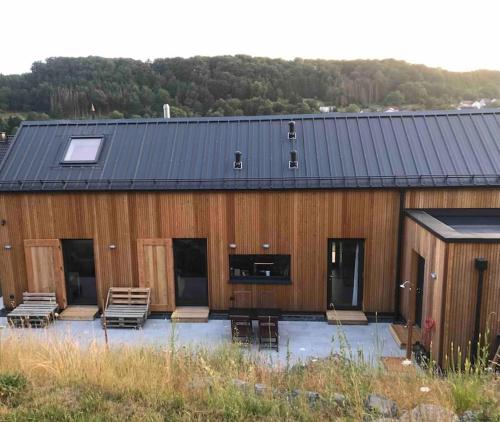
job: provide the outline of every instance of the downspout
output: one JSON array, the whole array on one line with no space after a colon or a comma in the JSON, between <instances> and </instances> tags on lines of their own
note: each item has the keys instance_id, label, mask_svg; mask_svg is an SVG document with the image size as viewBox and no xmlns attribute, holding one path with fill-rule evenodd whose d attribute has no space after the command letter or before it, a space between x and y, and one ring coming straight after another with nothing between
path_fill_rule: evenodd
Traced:
<instances>
[{"instance_id":1,"label":"downspout","mask_svg":"<svg viewBox=\"0 0 500 422\"><path fill-rule=\"evenodd\" d=\"M477 295L475 313L475 318L474 333L472 343L471 358L474 363L477 356L478 350L478 345L480 334L481 307L482 300L482 296L484 277L484 273L488 266L488 261L484 258L475 258L475 269L478 270L478 278Z\"/></svg>"},{"instance_id":2,"label":"downspout","mask_svg":"<svg viewBox=\"0 0 500 422\"><path fill-rule=\"evenodd\" d=\"M406 191L402 189L399 192L399 210L398 233L397 246L396 269L395 296L395 305L393 318L395 323L398 319L400 314L399 310L400 304L400 281L402 278L402 248L404 232L405 212L405 195Z\"/></svg>"}]
</instances>

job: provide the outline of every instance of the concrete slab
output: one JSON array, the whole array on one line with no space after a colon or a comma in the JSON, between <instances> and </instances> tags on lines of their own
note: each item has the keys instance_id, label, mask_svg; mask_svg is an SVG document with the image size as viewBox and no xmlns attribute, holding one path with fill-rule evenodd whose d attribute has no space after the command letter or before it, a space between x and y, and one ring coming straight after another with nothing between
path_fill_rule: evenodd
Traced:
<instances>
[{"instance_id":1,"label":"concrete slab","mask_svg":"<svg viewBox=\"0 0 500 422\"><path fill-rule=\"evenodd\" d=\"M359 349L368 361L373 362L382 356L403 356L404 352L399 347L391 336L388 323L373 323L363 326L333 326L323 322L280 321L280 352L268 350L259 351L256 343L248 349L249 353L254 353L261 356L273 364L284 364L289 350L291 363L304 362L314 358L323 358L334 352L340 352L342 335L355 355ZM166 348L174 335L176 345L198 347L215 348L221 344L231 342L230 320L209 320L207 324L191 323L176 324L167 319L149 319L142 329L108 329L110 347L135 346L143 345ZM68 339L76 341L84 347L93 342L104 344L104 332L99 320L93 321L57 321L46 329L19 329L5 328L1 334L3 338L13 336L21 338L25 336L33 336L43 339ZM7 326L6 318L0 318L0 325ZM258 329L254 324L254 333Z\"/></svg>"}]
</instances>

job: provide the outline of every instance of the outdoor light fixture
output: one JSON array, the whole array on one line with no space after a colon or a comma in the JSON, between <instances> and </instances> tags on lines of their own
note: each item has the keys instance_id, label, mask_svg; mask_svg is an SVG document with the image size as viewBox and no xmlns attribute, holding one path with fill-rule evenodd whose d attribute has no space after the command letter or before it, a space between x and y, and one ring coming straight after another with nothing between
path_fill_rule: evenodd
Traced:
<instances>
[{"instance_id":1,"label":"outdoor light fixture","mask_svg":"<svg viewBox=\"0 0 500 422\"><path fill-rule=\"evenodd\" d=\"M262 248L267 249L271 248L270 247L270 245L271 244L266 243L262 244Z\"/></svg>"},{"instance_id":2,"label":"outdoor light fixture","mask_svg":"<svg viewBox=\"0 0 500 422\"><path fill-rule=\"evenodd\" d=\"M4 249L6 250L10 250L12 249L12 245L8 244L6 244L5 246L4 244Z\"/></svg>"},{"instance_id":3,"label":"outdoor light fixture","mask_svg":"<svg viewBox=\"0 0 500 422\"><path fill-rule=\"evenodd\" d=\"M405 286L411 283L407 280L408 281L404 281L404 283L400 284L400 288L404 288L403 289L407 287Z\"/></svg>"},{"instance_id":4,"label":"outdoor light fixture","mask_svg":"<svg viewBox=\"0 0 500 422\"><path fill-rule=\"evenodd\" d=\"M114 244L110 244L109 247L110 250L115 250L116 249L116 245Z\"/></svg>"},{"instance_id":5,"label":"outdoor light fixture","mask_svg":"<svg viewBox=\"0 0 500 422\"><path fill-rule=\"evenodd\" d=\"M437 279L437 274L435 272L431 272L430 275L431 278L433 279Z\"/></svg>"},{"instance_id":6,"label":"outdoor light fixture","mask_svg":"<svg viewBox=\"0 0 500 422\"><path fill-rule=\"evenodd\" d=\"M229 246L229 248L234 249L238 246L234 243L230 243Z\"/></svg>"}]
</instances>

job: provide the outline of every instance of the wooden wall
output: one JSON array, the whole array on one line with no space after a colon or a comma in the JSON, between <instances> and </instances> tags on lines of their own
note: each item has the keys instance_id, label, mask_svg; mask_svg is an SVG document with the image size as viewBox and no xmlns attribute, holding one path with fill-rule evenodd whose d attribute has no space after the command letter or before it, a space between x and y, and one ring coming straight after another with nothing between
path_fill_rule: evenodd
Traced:
<instances>
[{"instance_id":1,"label":"wooden wall","mask_svg":"<svg viewBox=\"0 0 500 422\"><path fill-rule=\"evenodd\" d=\"M407 190L405 196L405 208L409 209L414 208L500 208L500 189L488 188L460 189L454 188L452 189L421 189Z\"/></svg>"},{"instance_id":2,"label":"wooden wall","mask_svg":"<svg viewBox=\"0 0 500 422\"><path fill-rule=\"evenodd\" d=\"M23 241L27 239L93 239L100 306L109 286L138 286L140 278L138 260L138 239L145 239L152 244L157 240L166 246L165 239L197 237L208 238L209 301L211 309L228 309L232 301L245 300L252 306L263 306L272 302L284 310L307 311L322 311L326 310L327 238L365 238L363 310L370 312L392 312L394 308L394 294L399 206L398 191L346 190L339 191L216 192L98 193L71 193L3 194L0 198L0 219L6 219L6 224L0 227L0 277L6 306L12 293L19 302L23 291L27 289L27 273ZM290 254L292 258L292 285L249 286L228 283L228 253L247 254ZM169 288L154 293L160 302L156 309L173 310L171 284ZM173 278L172 271L151 264L156 278L163 270ZM165 252L161 247L155 251L143 251L141 255L156 256ZM234 251L228 248L228 243L237 243ZM263 243L271 244L268 250L261 248ZM6 244L13 245L11 250L3 249ZM116 244L116 250L109 249L109 244Z\"/></svg>"},{"instance_id":3,"label":"wooden wall","mask_svg":"<svg viewBox=\"0 0 500 422\"><path fill-rule=\"evenodd\" d=\"M430 340L432 344L432 355L435 360L439 359L441 346L443 315L442 309L443 295L446 284L447 245L408 217L405 220L403 253L402 258L402 283L407 280L411 282L414 288L416 284L416 254L425 258L424 281L422 313L422 320L429 318L435 321L435 326L430 333ZM415 318L414 310L415 292L407 288L401 290L400 312L407 320L412 312L411 318ZM435 280L430 276L433 272L437 274Z\"/></svg>"},{"instance_id":4,"label":"wooden wall","mask_svg":"<svg viewBox=\"0 0 500 422\"><path fill-rule=\"evenodd\" d=\"M473 337L474 331L478 280L479 276L475 266L475 258L484 258L488 260L488 267L484 274L482 297L480 331L485 333L487 322L493 336L500 334L500 244L462 243L449 243L448 269L445 308L446 329L442 340L449 347L443 351L449 357L451 353L449 345L453 342L455 349L459 346L462 351L467 351L468 343Z\"/></svg>"}]
</instances>

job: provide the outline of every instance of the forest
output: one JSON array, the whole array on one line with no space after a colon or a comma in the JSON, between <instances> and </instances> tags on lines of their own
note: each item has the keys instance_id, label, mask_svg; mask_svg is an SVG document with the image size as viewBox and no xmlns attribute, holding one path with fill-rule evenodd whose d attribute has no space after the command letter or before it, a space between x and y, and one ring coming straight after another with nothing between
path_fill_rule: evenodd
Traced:
<instances>
[{"instance_id":1,"label":"forest","mask_svg":"<svg viewBox=\"0 0 500 422\"><path fill-rule=\"evenodd\" d=\"M154 117L161 116L163 103L170 104L172 117L282 114L291 113L317 113L320 106L330 106L332 110L341 111L380 110L388 106L404 109L454 108L459 101L483 98L500 98L500 72L483 70L462 73L412 64L391 59L342 61L336 60L275 59L238 55L230 56L179 58L164 58L146 62L132 59L92 57L79 58L57 57L35 62L28 73L16 75L0 75L0 130L13 134L22 119L39 120L54 118L113 118Z\"/></svg>"}]
</instances>

